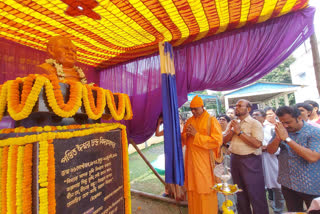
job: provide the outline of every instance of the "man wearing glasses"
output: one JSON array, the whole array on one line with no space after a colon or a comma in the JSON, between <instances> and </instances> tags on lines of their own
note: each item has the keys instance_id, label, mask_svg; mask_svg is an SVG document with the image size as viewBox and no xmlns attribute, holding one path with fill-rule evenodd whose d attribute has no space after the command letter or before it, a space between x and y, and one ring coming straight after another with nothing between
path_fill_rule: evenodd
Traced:
<instances>
[{"instance_id":1,"label":"man wearing glasses","mask_svg":"<svg viewBox=\"0 0 320 214\"><path fill-rule=\"evenodd\" d=\"M236 103L235 113L239 120L232 120L224 138L224 142L231 142L229 149L231 152L231 172L234 183L244 191L237 194L237 210L239 214L252 214L251 206L254 214L268 214L268 206L265 194L265 186L262 167L261 148L264 135L263 134L263 128L260 122L252 118L249 114L251 110L251 104L249 101L241 99Z\"/></svg>"}]
</instances>

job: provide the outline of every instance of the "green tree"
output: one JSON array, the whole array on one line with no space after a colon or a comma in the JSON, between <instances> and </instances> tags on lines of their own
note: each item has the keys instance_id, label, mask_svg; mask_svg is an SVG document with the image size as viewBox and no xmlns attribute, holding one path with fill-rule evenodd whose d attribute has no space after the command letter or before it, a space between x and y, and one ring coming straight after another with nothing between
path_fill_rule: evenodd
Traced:
<instances>
[{"instance_id":1,"label":"green tree","mask_svg":"<svg viewBox=\"0 0 320 214\"><path fill-rule=\"evenodd\" d=\"M268 74L260 79L258 82L265 82L282 83L292 83L290 72L290 66L295 60L296 59L292 56L290 56L285 60L276 68Z\"/></svg>"}]
</instances>

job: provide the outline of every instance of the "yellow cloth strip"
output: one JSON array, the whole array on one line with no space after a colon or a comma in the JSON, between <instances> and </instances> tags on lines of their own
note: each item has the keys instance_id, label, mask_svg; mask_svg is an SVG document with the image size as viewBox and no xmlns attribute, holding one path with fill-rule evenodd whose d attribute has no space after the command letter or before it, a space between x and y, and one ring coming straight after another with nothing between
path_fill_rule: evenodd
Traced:
<instances>
[{"instance_id":1,"label":"yellow cloth strip","mask_svg":"<svg viewBox=\"0 0 320 214\"><path fill-rule=\"evenodd\" d=\"M217 12L220 20L220 26L216 34L222 32L223 32L227 29L229 22L229 15L228 0L215 0Z\"/></svg>"},{"instance_id":2,"label":"yellow cloth strip","mask_svg":"<svg viewBox=\"0 0 320 214\"><path fill-rule=\"evenodd\" d=\"M169 51L168 53L165 53L164 51L164 47L165 43L164 42L160 42L159 45L160 64L161 68L161 74L169 74L174 75L175 73L175 71L173 58L173 56L171 60Z\"/></svg>"},{"instance_id":3,"label":"yellow cloth strip","mask_svg":"<svg viewBox=\"0 0 320 214\"><path fill-rule=\"evenodd\" d=\"M110 1L105 1L104 4L100 5L92 10L96 12L100 15L102 19L98 21L89 18L85 16L81 16L73 17L64 15L64 10L55 10L54 12L60 15L78 25L84 27L92 32L97 35L98 35L107 41L117 46L122 47L132 47L136 45L143 44L143 40L147 43L152 40L154 40L154 36L142 28L136 23L128 17L131 21L126 22L122 19L116 20L115 16L109 12L117 7ZM143 32L142 36L137 34L133 35L128 34L128 31L135 32L136 28L134 27L138 27L139 32ZM52 8L54 9L56 0L52 2ZM122 12L119 14L115 14L118 16L122 15L127 16ZM135 23L132 27L124 24L130 24ZM105 45L103 43L95 42L101 45ZM119 51L123 52L120 47ZM104 15L108 15L103 18ZM144 34L147 35L145 38Z\"/></svg>"},{"instance_id":4,"label":"yellow cloth strip","mask_svg":"<svg viewBox=\"0 0 320 214\"><path fill-rule=\"evenodd\" d=\"M278 16L281 16L291 11L291 10L294 6L296 4L296 0L287 0L284 6Z\"/></svg>"},{"instance_id":5,"label":"yellow cloth strip","mask_svg":"<svg viewBox=\"0 0 320 214\"><path fill-rule=\"evenodd\" d=\"M164 0L160 2L161 4L167 12L169 16L172 21L177 27L179 30L181 34L181 38L183 38L179 40L173 45L176 46L177 46L181 44L188 38L190 34L189 29L187 25L184 21L175 5L172 0Z\"/></svg>"},{"instance_id":6,"label":"yellow cloth strip","mask_svg":"<svg viewBox=\"0 0 320 214\"><path fill-rule=\"evenodd\" d=\"M72 17L65 14L65 11L67 7L66 3L61 4L61 1L57 0L52 0L50 1L34 1L38 4L59 15L72 22L89 30L94 33L99 35L106 40L112 42L110 43L116 44L116 40L116 36L104 34L102 31L97 29L97 26L92 26L92 23L95 23L95 20L84 17L84 21L82 22L83 16L76 17ZM70 33L70 34L79 36L79 37L83 38L92 44L96 46L103 46L103 48L109 51L117 51L107 46L102 43L97 42L95 39L89 37L85 34L74 29L70 25L69 27L62 23L43 14L33 10L20 4L16 1L12 0L6 0L6 4L7 4L19 10L24 13L41 20L57 28L62 29L66 32ZM51 34L54 32L49 32L49 30L40 26L36 26L35 29ZM62 7L62 8L57 7L59 6Z\"/></svg>"},{"instance_id":7,"label":"yellow cloth strip","mask_svg":"<svg viewBox=\"0 0 320 214\"><path fill-rule=\"evenodd\" d=\"M188 2L192 11L193 14L199 26L200 30L199 34L197 36L194 41L201 39L206 36L209 30L209 25L208 20L205 13L204 9L200 0L188 0Z\"/></svg>"},{"instance_id":8,"label":"yellow cloth strip","mask_svg":"<svg viewBox=\"0 0 320 214\"><path fill-rule=\"evenodd\" d=\"M258 23L263 22L269 19L271 16L277 3L277 0L267 0L269 1L264 1L263 9L262 10L258 20Z\"/></svg>"},{"instance_id":9,"label":"yellow cloth strip","mask_svg":"<svg viewBox=\"0 0 320 214\"><path fill-rule=\"evenodd\" d=\"M147 18L154 27L164 36L164 40L167 41L171 41L172 39L172 35L170 31L164 26L144 4L139 0L129 0L129 1L132 5L134 7L146 18Z\"/></svg>"},{"instance_id":10,"label":"yellow cloth strip","mask_svg":"<svg viewBox=\"0 0 320 214\"><path fill-rule=\"evenodd\" d=\"M247 20L250 8L250 0L242 0L241 10L241 14L240 21L237 27L238 28L240 28L244 26L247 22Z\"/></svg>"},{"instance_id":11,"label":"yellow cloth strip","mask_svg":"<svg viewBox=\"0 0 320 214\"><path fill-rule=\"evenodd\" d=\"M1 15L2 15L9 19L22 24L28 26L33 29L39 30L39 31L44 33L47 34L47 37L55 36L59 35L55 33L47 30L47 29L42 28L32 23L19 18L11 14L4 11L1 11ZM95 55L94 57L102 60L106 58L104 57L109 57L116 56L116 53L120 51L116 50L113 50L115 54L112 54L106 53L101 50L100 51L87 46L81 43L74 40L73 39L73 43L78 47L84 50L100 55L100 57ZM30 33L22 29L14 27L11 26L0 22L0 26L6 28L6 29L10 29L16 32L16 33L20 33L35 39L42 41L42 45L48 44L47 43L47 38ZM105 48L100 44L96 44L95 46L100 48L102 49ZM86 40L86 38L84 38L77 33L81 39Z\"/></svg>"},{"instance_id":12,"label":"yellow cloth strip","mask_svg":"<svg viewBox=\"0 0 320 214\"><path fill-rule=\"evenodd\" d=\"M107 15L108 19L114 23L117 23L121 29L127 32L127 33L135 35L137 39L141 41L145 41L145 43L151 42L155 40L155 36L150 33L143 28L137 23L132 19L124 13L115 5L110 1L100 1L100 6L104 8L104 12L98 13L102 16Z\"/></svg>"}]
</instances>

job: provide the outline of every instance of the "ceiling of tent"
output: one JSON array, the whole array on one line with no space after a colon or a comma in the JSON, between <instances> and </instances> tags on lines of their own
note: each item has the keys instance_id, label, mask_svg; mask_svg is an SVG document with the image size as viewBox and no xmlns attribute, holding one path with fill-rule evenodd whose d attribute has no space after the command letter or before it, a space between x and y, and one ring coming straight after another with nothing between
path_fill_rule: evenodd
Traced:
<instances>
[{"instance_id":1,"label":"ceiling of tent","mask_svg":"<svg viewBox=\"0 0 320 214\"><path fill-rule=\"evenodd\" d=\"M46 43L51 36L61 35L70 38L78 48L78 61L85 64L103 68L141 56L152 54L158 50L158 42L163 41L168 41L174 46L182 45L205 37L248 25L262 22L306 7L309 0L175 0L54 0L0 0L0 37L2 37L39 50L46 50Z\"/></svg>"}]
</instances>

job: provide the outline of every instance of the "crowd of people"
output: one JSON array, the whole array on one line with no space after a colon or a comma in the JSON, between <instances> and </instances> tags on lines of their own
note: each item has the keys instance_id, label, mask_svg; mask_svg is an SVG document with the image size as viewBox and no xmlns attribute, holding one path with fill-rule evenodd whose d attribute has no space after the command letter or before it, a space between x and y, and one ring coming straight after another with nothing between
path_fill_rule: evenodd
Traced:
<instances>
[{"instance_id":1,"label":"crowd of people","mask_svg":"<svg viewBox=\"0 0 320 214\"><path fill-rule=\"evenodd\" d=\"M269 107L252 111L251 103L246 100L239 100L236 104L235 109L228 109L227 113L214 118L204 108L202 99L196 96L191 102L190 107L193 116L187 120L182 133L182 144L186 146L185 171L185 185L188 195L189 213L203 214L218 213L218 202L217 193L212 191L211 187L216 183L213 172L214 162L211 158L217 159L223 146L227 147L230 155L230 165L233 182L244 191L237 193L236 205L237 213L242 214L248 214L252 213L259 214L269 213L268 199L274 213L282 213L286 209L290 212L302 212L310 206L312 200L320 196L320 129L319 104L310 100L291 106L283 106L276 109ZM309 213L319 213L320 211L313 211Z\"/></svg>"}]
</instances>

